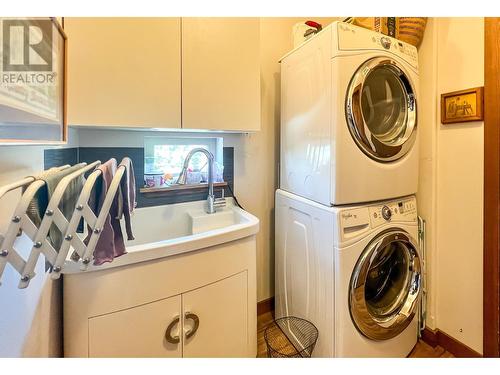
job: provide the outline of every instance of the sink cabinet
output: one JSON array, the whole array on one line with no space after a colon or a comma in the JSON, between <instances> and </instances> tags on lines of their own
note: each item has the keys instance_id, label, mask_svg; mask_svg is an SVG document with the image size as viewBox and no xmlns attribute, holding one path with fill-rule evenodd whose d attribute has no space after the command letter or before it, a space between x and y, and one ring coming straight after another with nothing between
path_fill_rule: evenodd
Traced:
<instances>
[{"instance_id":1,"label":"sink cabinet","mask_svg":"<svg viewBox=\"0 0 500 375\"><path fill-rule=\"evenodd\" d=\"M256 300L255 235L223 244L177 255L165 254L164 258L98 271L64 274L64 357L256 357Z\"/></svg>"},{"instance_id":2,"label":"sink cabinet","mask_svg":"<svg viewBox=\"0 0 500 375\"><path fill-rule=\"evenodd\" d=\"M248 332L247 301L247 270L238 274L183 294L120 311L95 317L89 319L89 357L245 357L247 353Z\"/></svg>"}]
</instances>

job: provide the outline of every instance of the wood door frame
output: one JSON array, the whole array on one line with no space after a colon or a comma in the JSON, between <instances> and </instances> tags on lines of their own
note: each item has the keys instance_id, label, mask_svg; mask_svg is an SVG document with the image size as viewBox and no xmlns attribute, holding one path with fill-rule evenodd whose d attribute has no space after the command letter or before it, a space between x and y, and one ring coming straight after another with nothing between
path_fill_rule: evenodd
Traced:
<instances>
[{"instance_id":1,"label":"wood door frame","mask_svg":"<svg viewBox=\"0 0 500 375\"><path fill-rule=\"evenodd\" d=\"M483 357L500 357L500 351L500 47L498 43L498 37L500 33L500 18L485 18L484 24L485 38L484 73L485 94L484 99L484 208L483 216L484 220L483 234L484 238L483 247Z\"/></svg>"}]
</instances>

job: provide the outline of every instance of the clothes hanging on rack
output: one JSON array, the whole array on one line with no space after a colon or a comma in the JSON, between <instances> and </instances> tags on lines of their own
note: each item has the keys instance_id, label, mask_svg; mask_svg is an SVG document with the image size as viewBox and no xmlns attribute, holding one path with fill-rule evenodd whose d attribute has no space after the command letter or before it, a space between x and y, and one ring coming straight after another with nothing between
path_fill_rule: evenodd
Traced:
<instances>
[{"instance_id":1,"label":"clothes hanging on rack","mask_svg":"<svg viewBox=\"0 0 500 375\"><path fill-rule=\"evenodd\" d=\"M37 193L35 197L29 204L27 212L28 216L35 225L35 226L39 227L43 216L48 204L48 196L47 191L45 186L44 189L40 189ZM48 175L57 173L60 168L58 167L53 167L43 172L37 176L31 176L34 180L43 179L43 177ZM23 186L22 192L24 193L29 185Z\"/></svg>"},{"instance_id":2,"label":"clothes hanging on rack","mask_svg":"<svg viewBox=\"0 0 500 375\"><path fill-rule=\"evenodd\" d=\"M121 228L117 228L113 224L116 219L118 212L118 191L113 200L111 207L103 225L100 236L94 251L94 265L100 265L106 262L110 262L116 257L126 253L123 237L121 233ZM95 186L94 192L89 201L89 205L97 216L99 215L109 188L117 169L117 164L116 159L112 158L98 167L101 172L101 177ZM90 239L92 232L91 228L89 228L87 237L85 241L86 245Z\"/></svg>"},{"instance_id":3,"label":"clothes hanging on rack","mask_svg":"<svg viewBox=\"0 0 500 375\"><path fill-rule=\"evenodd\" d=\"M37 192L33 200L29 204L27 212L28 216L37 227L41 225L42 218L46 210L50 197L49 198L46 186L45 186ZM61 171L65 169L70 168L70 165L61 166L53 167L49 169L44 171L36 176L28 176L28 178L32 178L33 181L51 179L50 175L54 175ZM27 184L22 187L22 194L28 189L29 184Z\"/></svg>"},{"instance_id":4,"label":"clothes hanging on rack","mask_svg":"<svg viewBox=\"0 0 500 375\"><path fill-rule=\"evenodd\" d=\"M130 158L126 157L121 161L120 166L124 166L126 171L121 181L120 188L120 192L122 199L119 200L123 203L119 207L118 219L124 217L125 221L125 226L128 240L133 240L135 239L132 232L130 216L136 206L136 192L135 177L134 173L133 164Z\"/></svg>"},{"instance_id":5,"label":"clothes hanging on rack","mask_svg":"<svg viewBox=\"0 0 500 375\"><path fill-rule=\"evenodd\" d=\"M43 172L39 176L35 176L35 180L43 180L45 184L37 193L33 200L30 203L27 213L30 218L37 227L39 227L53 193L62 179L72 173L86 166L86 163L80 163L68 168L55 167ZM59 207L64 216L69 219L74 211L78 197L82 189L85 180L83 174L70 182L60 203ZM52 225L49 231L49 238L54 248L59 249L62 242L62 234L56 225Z\"/></svg>"},{"instance_id":6,"label":"clothes hanging on rack","mask_svg":"<svg viewBox=\"0 0 500 375\"><path fill-rule=\"evenodd\" d=\"M28 288L31 279L36 276L35 269L40 256L44 256L47 264L51 267L51 278L56 279L61 276L69 252L73 248L72 259L80 262L80 269L86 271L94 256L94 265L100 265L126 253L120 220L125 218L125 228L129 241L134 239L131 223L131 214L136 206L136 188L133 166L130 158L124 158L118 166L115 158L102 165L99 160L89 164L82 163L72 167L66 166L53 168L35 177L31 176L19 181L0 187L0 198L13 189L23 188L23 192L4 235L0 233L0 280L7 264L11 265L21 276L18 288ZM16 241L19 233L25 234L32 242L32 247L27 258L16 250ZM78 224L83 218L87 224L90 232L84 241L77 233ZM85 180L85 173L90 173Z\"/></svg>"},{"instance_id":7,"label":"clothes hanging on rack","mask_svg":"<svg viewBox=\"0 0 500 375\"><path fill-rule=\"evenodd\" d=\"M127 253L120 223L120 219L124 216L126 226L127 236L129 240L134 239L130 222L130 214L135 207L135 181L132 163L129 158L124 158L119 166L126 169L126 173L120 182L120 186L112 202L111 207L101 230L100 236L94 251L94 265L100 265L106 262L110 262L115 258ZM99 214L112 181L118 168L116 159L112 158L97 168L101 171L101 180L99 184L96 184L95 193L91 197L89 201L89 205L97 216ZM86 240L86 244L90 239L91 233L90 228Z\"/></svg>"}]
</instances>

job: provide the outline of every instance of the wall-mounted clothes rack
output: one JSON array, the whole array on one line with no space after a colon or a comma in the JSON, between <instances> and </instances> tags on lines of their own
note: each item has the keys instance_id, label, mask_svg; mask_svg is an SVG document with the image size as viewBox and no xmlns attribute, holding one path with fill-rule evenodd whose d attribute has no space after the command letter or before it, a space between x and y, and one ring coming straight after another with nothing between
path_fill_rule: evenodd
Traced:
<instances>
[{"instance_id":1,"label":"wall-mounted clothes rack","mask_svg":"<svg viewBox=\"0 0 500 375\"><path fill-rule=\"evenodd\" d=\"M44 187L46 181L32 177L28 177L16 182L0 187L0 200L7 192L22 188L24 189L4 236L0 232L0 282L7 262L21 275L18 288L26 288L35 275L34 271L40 255L44 256L47 262L52 266L51 277L55 279L59 278L63 270L69 252L72 248L80 265L80 270L86 270L91 261L104 224L119 188L126 169L122 163L118 166L108 189L101 208L96 216L89 203L93 189L102 172L98 167L102 164L99 160L87 165L83 163L81 168L69 174L61 179L50 198L44 215L39 226L35 225L27 212L30 204L40 189ZM69 219L61 212L60 205L68 188L75 179L79 178L87 172L91 172L83 185L72 214ZM26 261L16 249L16 239L23 233L32 240L32 246ZM85 242L77 233L78 227L82 217L91 231L90 238ZM54 224L63 236L59 248L54 248L55 243L50 240L49 233ZM65 168L70 166L58 167Z\"/></svg>"}]
</instances>

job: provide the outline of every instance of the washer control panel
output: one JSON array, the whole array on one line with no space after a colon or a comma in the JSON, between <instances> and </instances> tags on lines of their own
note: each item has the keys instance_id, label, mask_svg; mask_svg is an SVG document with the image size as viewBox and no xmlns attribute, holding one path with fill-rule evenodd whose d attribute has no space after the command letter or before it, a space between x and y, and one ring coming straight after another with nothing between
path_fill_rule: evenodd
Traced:
<instances>
[{"instance_id":1,"label":"washer control panel","mask_svg":"<svg viewBox=\"0 0 500 375\"><path fill-rule=\"evenodd\" d=\"M392 222L396 222L417 223L417 209L415 197L407 197L382 203L383 204L375 204L368 206L352 208L340 211L339 215L341 235L343 239L348 239L354 237L367 230Z\"/></svg>"},{"instance_id":2,"label":"washer control panel","mask_svg":"<svg viewBox=\"0 0 500 375\"><path fill-rule=\"evenodd\" d=\"M417 222L417 210L415 198L405 198L407 199L395 200L383 205L369 207L370 216L370 220L373 228L374 227L381 225L387 222L395 221L402 222Z\"/></svg>"}]
</instances>

